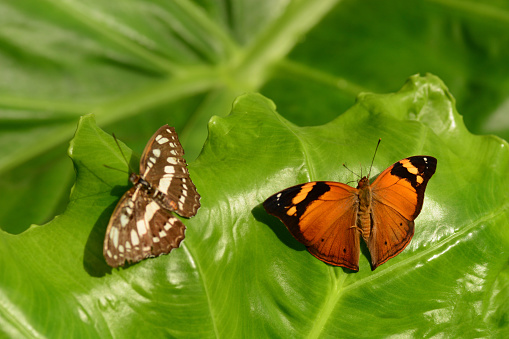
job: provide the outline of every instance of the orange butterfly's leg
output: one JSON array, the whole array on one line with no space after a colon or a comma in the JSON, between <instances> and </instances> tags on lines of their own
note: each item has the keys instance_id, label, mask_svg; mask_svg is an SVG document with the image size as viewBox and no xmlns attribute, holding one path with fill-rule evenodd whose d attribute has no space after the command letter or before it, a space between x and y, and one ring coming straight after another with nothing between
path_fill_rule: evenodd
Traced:
<instances>
[{"instance_id":1,"label":"orange butterfly's leg","mask_svg":"<svg viewBox=\"0 0 509 339\"><path fill-rule=\"evenodd\" d=\"M349 229L354 228L362 234L362 228L357 226L358 225L353 225L348 228L351 228Z\"/></svg>"}]
</instances>

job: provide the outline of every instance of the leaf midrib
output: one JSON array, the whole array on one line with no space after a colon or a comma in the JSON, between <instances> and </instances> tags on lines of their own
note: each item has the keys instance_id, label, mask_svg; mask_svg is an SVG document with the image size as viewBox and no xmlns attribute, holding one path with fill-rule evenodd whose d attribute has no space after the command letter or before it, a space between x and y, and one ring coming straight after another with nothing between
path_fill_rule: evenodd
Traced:
<instances>
[{"instance_id":1,"label":"leaf midrib","mask_svg":"<svg viewBox=\"0 0 509 339\"><path fill-rule=\"evenodd\" d=\"M163 82L154 87L145 88L135 93L131 93L95 108L92 112L96 114L98 124L105 126L131 115L138 114L153 106L209 90L221 84L232 86L230 82L224 77L225 65L190 68L179 65L175 65L111 29L106 24L91 20L76 9L76 2L63 2L52 0L45 0L88 27L107 37L145 60L150 64L158 67L165 73L172 73L177 66L179 76ZM254 74L265 74L265 70L272 65L275 60L280 60L288 53L297 41L296 37L302 35L319 21L338 0L328 0L320 3L316 2L299 1L290 3L288 12L276 20L246 48L246 53L241 54L240 59L233 58L229 60L231 67L225 67L235 74L235 85L246 89L255 90L261 86L260 81L253 88ZM73 134L75 125L71 123L62 127L61 132L54 134L43 143L38 143L36 147L16 152L17 156L12 156L3 160L0 166L0 172L6 172L20 165L58 145L67 142ZM204 17L200 10L183 2L177 2L181 9L193 18ZM216 38L221 30L213 21L202 22L202 27L215 32ZM235 50L233 42L223 34L218 39L227 45L227 49L231 51ZM72 107L72 103L56 103L60 107ZM83 105L70 111L77 112L84 110ZM279 47L279 43L286 40L291 41L284 44L284 48ZM299 21L304 15L306 19L304 24Z\"/></svg>"}]
</instances>

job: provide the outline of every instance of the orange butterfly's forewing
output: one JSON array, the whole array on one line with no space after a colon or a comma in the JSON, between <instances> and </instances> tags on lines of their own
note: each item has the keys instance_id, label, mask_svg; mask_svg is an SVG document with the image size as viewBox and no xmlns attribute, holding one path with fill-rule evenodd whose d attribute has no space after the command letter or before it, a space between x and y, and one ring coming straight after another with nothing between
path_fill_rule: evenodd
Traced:
<instances>
[{"instance_id":1,"label":"orange butterfly's forewing","mask_svg":"<svg viewBox=\"0 0 509 339\"><path fill-rule=\"evenodd\" d=\"M356 189L345 184L333 182L311 182L288 188L268 198L263 205L267 212L277 217L285 224L292 235L307 247L310 253L319 259L330 264L343 266L358 271L359 247L359 238L355 228L357 215L356 196Z\"/></svg>"},{"instance_id":2,"label":"orange butterfly's forewing","mask_svg":"<svg viewBox=\"0 0 509 339\"><path fill-rule=\"evenodd\" d=\"M421 211L427 182L435 172L437 162L435 158L428 156L415 156L401 160L388 168L369 186L369 178L363 177L356 188L337 182L310 182L288 188L268 198L263 205L267 212L277 217L284 223L295 238L306 246L309 252L320 260L333 265L342 266L357 271L359 255L359 234L366 242L371 255L371 264L372 270L398 254L408 245L414 233L414 220Z\"/></svg>"},{"instance_id":3,"label":"orange butterfly's forewing","mask_svg":"<svg viewBox=\"0 0 509 339\"><path fill-rule=\"evenodd\" d=\"M414 156L400 161L391 166L379 175L372 185L374 199L380 201L396 210L409 220L415 219L420 212L422 207L425 189L429 180L436 170L437 160L432 157Z\"/></svg>"}]
</instances>

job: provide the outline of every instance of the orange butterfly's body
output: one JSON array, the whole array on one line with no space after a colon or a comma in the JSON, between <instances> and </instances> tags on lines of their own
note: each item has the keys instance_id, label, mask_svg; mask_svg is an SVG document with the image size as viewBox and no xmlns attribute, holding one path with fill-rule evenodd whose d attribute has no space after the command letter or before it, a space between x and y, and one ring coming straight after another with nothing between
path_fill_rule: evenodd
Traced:
<instances>
[{"instance_id":1,"label":"orange butterfly's body","mask_svg":"<svg viewBox=\"0 0 509 339\"><path fill-rule=\"evenodd\" d=\"M367 177L363 177L358 183L358 197L359 209L357 215L357 223L356 227L361 231L361 235L366 242L371 232L370 214L371 196L371 189Z\"/></svg>"},{"instance_id":2,"label":"orange butterfly's body","mask_svg":"<svg viewBox=\"0 0 509 339\"><path fill-rule=\"evenodd\" d=\"M306 246L311 254L324 262L358 271L358 262L360 253L359 232L366 243L371 255L371 266L372 270L398 254L408 245L414 233L414 220L421 211L427 182L435 172L437 162L435 158L428 156L415 156L399 161L382 172L371 185L368 177L361 177L356 188L338 182L320 181L293 186L275 194L267 199L263 205L267 212L277 217L284 223L295 238Z\"/></svg>"}]
</instances>

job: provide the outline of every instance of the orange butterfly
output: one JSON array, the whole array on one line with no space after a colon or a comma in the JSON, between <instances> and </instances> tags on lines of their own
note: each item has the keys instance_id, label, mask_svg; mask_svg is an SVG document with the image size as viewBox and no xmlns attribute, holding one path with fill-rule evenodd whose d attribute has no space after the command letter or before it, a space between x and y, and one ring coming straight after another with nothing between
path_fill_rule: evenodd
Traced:
<instances>
[{"instance_id":1,"label":"orange butterfly","mask_svg":"<svg viewBox=\"0 0 509 339\"><path fill-rule=\"evenodd\" d=\"M359 251L359 232L366 243L371 255L371 266L372 270L399 254L409 243L414 233L414 220L420 213L423 203L425 189L429 180L436 171L437 159L430 156L413 156L397 162L382 172L370 186L369 174L359 179L357 189L339 182L323 181L309 182L291 187L274 194L263 203L265 210L270 214L279 218L298 241L305 245L312 255L324 262L358 271Z\"/></svg>"}]
</instances>

